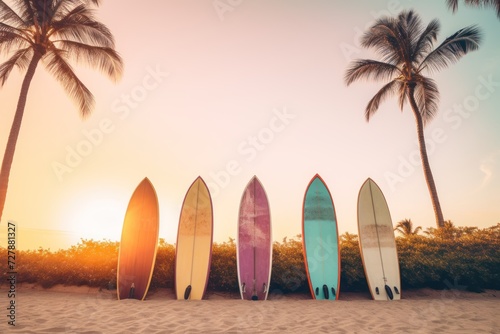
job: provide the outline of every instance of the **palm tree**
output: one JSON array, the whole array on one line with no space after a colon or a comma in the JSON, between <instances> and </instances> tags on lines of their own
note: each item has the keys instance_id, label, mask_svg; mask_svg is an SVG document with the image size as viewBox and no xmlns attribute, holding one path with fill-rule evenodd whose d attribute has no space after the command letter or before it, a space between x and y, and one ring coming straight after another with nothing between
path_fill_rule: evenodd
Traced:
<instances>
[{"instance_id":1,"label":"palm tree","mask_svg":"<svg viewBox=\"0 0 500 334\"><path fill-rule=\"evenodd\" d=\"M497 14L497 16L500 20L500 0L464 0L465 4L472 6L481 7L492 7L496 10ZM447 0L447 4L449 8L451 8L454 13L458 8L458 0Z\"/></svg>"},{"instance_id":2,"label":"palm tree","mask_svg":"<svg viewBox=\"0 0 500 334\"><path fill-rule=\"evenodd\" d=\"M79 79L68 61L72 59L79 63L83 62L103 72L111 79L117 81L121 76L123 69L122 59L114 49L114 39L109 29L94 18L92 9L100 4L100 0L13 0L13 7L0 0L0 54L9 54L10 58L0 65L0 88L4 84L15 67L26 71L22 84L16 111L7 144L0 172L0 219L1 219L6 198L9 176L26 103L29 87L40 60L46 68L62 85L71 98L77 102L82 119L90 114L94 103L93 95Z\"/></svg>"},{"instance_id":3,"label":"palm tree","mask_svg":"<svg viewBox=\"0 0 500 334\"><path fill-rule=\"evenodd\" d=\"M347 232L343 233L345 234L340 235L340 238L342 242L350 243L357 242L358 242L358 235Z\"/></svg>"},{"instance_id":4,"label":"palm tree","mask_svg":"<svg viewBox=\"0 0 500 334\"><path fill-rule=\"evenodd\" d=\"M460 228L456 227L452 221L448 220L444 222L442 227L437 229L433 228L428 228L424 233L429 236L434 237L450 240L455 239L461 236L461 232Z\"/></svg>"},{"instance_id":5,"label":"palm tree","mask_svg":"<svg viewBox=\"0 0 500 334\"><path fill-rule=\"evenodd\" d=\"M399 221L394 230L399 232L400 233L405 237L418 235L418 234L422 229L421 225L414 228L413 229L413 224L410 218Z\"/></svg>"},{"instance_id":6,"label":"palm tree","mask_svg":"<svg viewBox=\"0 0 500 334\"><path fill-rule=\"evenodd\" d=\"M427 26L423 27L420 18L414 11L402 11L396 18L384 17L377 20L361 38L361 45L366 48L373 48L381 57L381 61L366 59L359 59L352 62L345 75L345 81L348 86L355 81L361 79L390 80L375 95L369 102L365 111L366 121L376 113L381 102L388 97L397 95L400 109L403 110L403 106L406 101L410 104L416 122L419 147L425 177L434 209L436 222L438 227L443 226L444 220L429 162L424 137L424 127L437 114L439 93L437 85L434 80L421 73L425 71L431 72L439 70L457 61L470 51L477 50L481 38L479 29L474 26L461 29L446 39L437 47L433 49L440 27L438 20L431 21Z\"/></svg>"}]
</instances>

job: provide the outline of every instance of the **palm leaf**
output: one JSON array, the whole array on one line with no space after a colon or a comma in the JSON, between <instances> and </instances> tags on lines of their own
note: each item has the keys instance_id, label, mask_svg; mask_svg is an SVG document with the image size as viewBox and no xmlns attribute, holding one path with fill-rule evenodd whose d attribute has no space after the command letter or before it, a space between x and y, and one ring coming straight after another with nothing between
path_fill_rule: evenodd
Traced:
<instances>
[{"instance_id":1,"label":"palm leaf","mask_svg":"<svg viewBox=\"0 0 500 334\"><path fill-rule=\"evenodd\" d=\"M479 44L481 40L481 34L479 28L476 26L469 26L458 31L449 37L440 45L426 56L426 58L420 63L419 70L426 68L430 71L436 71L446 67L450 64L458 61L463 56L469 52L477 50L479 48Z\"/></svg>"},{"instance_id":2,"label":"palm leaf","mask_svg":"<svg viewBox=\"0 0 500 334\"><path fill-rule=\"evenodd\" d=\"M62 85L70 97L76 101L79 106L82 118L87 117L92 109L94 102L93 96L87 88L79 79L74 72L70 64L68 63L63 55L64 53L57 49L53 49L46 54L45 59L48 61L46 66L49 71Z\"/></svg>"},{"instance_id":3,"label":"palm leaf","mask_svg":"<svg viewBox=\"0 0 500 334\"><path fill-rule=\"evenodd\" d=\"M416 15L414 11L410 10L411 11L403 11L398 17L395 27L396 34L398 41L399 46L401 50L402 60L405 60L405 62L412 59L413 52L414 46L417 42L420 35L422 25L420 18Z\"/></svg>"},{"instance_id":4,"label":"palm leaf","mask_svg":"<svg viewBox=\"0 0 500 334\"><path fill-rule=\"evenodd\" d=\"M437 36L440 30L440 25L439 21L435 19L430 22L425 29L421 32L420 37L415 44L413 52L411 57L413 61L414 65L417 65L424 57L427 54L432 50L433 45L437 38Z\"/></svg>"},{"instance_id":5,"label":"palm leaf","mask_svg":"<svg viewBox=\"0 0 500 334\"><path fill-rule=\"evenodd\" d=\"M6 61L0 65L0 88L4 85L10 74L13 68L16 66L23 70L27 68L33 54L33 50L30 48L26 48L17 51Z\"/></svg>"},{"instance_id":6,"label":"palm leaf","mask_svg":"<svg viewBox=\"0 0 500 334\"><path fill-rule=\"evenodd\" d=\"M53 30L51 34L54 38L62 39L66 39L83 42L87 44L99 45L106 47L114 48L114 38L110 30L104 25L96 21L90 16L87 15L88 10L82 7L78 7L71 13L60 20L52 23Z\"/></svg>"},{"instance_id":7,"label":"palm leaf","mask_svg":"<svg viewBox=\"0 0 500 334\"><path fill-rule=\"evenodd\" d=\"M498 18L500 18L500 0L464 0L465 4L474 6L479 7L493 7L495 10ZM447 0L447 4L449 8L451 8L453 12L456 12L458 8L458 0Z\"/></svg>"},{"instance_id":8,"label":"palm leaf","mask_svg":"<svg viewBox=\"0 0 500 334\"><path fill-rule=\"evenodd\" d=\"M3 23L8 25L20 27L25 26L25 22L12 8L7 5L4 1L0 0L0 7L1 19Z\"/></svg>"},{"instance_id":9,"label":"palm leaf","mask_svg":"<svg viewBox=\"0 0 500 334\"><path fill-rule=\"evenodd\" d=\"M30 45L30 41L23 36L18 34L16 30L1 30L1 23L0 26L0 54L10 52L10 50L21 49L26 47Z\"/></svg>"},{"instance_id":10,"label":"palm leaf","mask_svg":"<svg viewBox=\"0 0 500 334\"><path fill-rule=\"evenodd\" d=\"M362 36L360 43L363 47L372 49L382 57L382 61L392 64L400 64L404 56L401 52L400 44L394 28L396 24L394 19L384 17L377 20L375 24Z\"/></svg>"},{"instance_id":11,"label":"palm leaf","mask_svg":"<svg viewBox=\"0 0 500 334\"><path fill-rule=\"evenodd\" d=\"M365 110L365 117L368 122L371 117L378 110L380 103L386 99L394 94L399 86L399 82L396 80L392 80L381 88L372 98L369 102Z\"/></svg>"},{"instance_id":12,"label":"palm leaf","mask_svg":"<svg viewBox=\"0 0 500 334\"><path fill-rule=\"evenodd\" d=\"M100 70L108 75L108 77L115 81L120 80L123 70L123 63L121 58L115 50L107 47L101 47L93 46L82 43L71 41L60 41L56 43L59 44L61 49L65 50L67 53L67 57L74 59L78 62L84 62L89 65Z\"/></svg>"},{"instance_id":13,"label":"palm leaf","mask_svg":"<svg viewBox=\"0 0 500 334\"><path fill-rule=\"evenodd\" d=\"M434 118L438 111L439 93L438 87L436 83L433 79L422 76L417 76L418 80L416 81L415 92L415 96L416 102L423 120L424 124L426 124Z\"/></svg>"},{"instance_id":14,"label":"palm leaf","mask_svg":"<svg viewBox=\"0 0 500 334\"><path fill-rule=\"evenodd\" d=\"M399 74L400 71L397 66L390 64L378 61L366 59L359 59L354 61L353 61L351 66L347 70L344 78L347 85L349 85L355 81L362 79L368 80L372 78L376 80L388 80L392 79L395 74Z\"/></svg>"},{"instance_id":15,"label":"palm leaf","mask_svg":"<svg viewBox=\"0 0 500 334\"><path fill-rule=\"evenodd\" d=\"M458 0L447 0L447 4L449 8L451 8L454 13L458 8Z\"/></svg>"},{"instance_id":16,"label":"palm leaf","mask_svg":"<svg viewBox=\"0 0 500 334\"><path fill-rule=\"evenodd\" d=\"M17 2L22 2L22 4L18 4L18 8L20 9L20 17L22 18L26 25L31 24L29 25L33 24L37 27L39 26L37 20L35 20L35 14L32 2L34 2L30 0L23 0Z\"/></svg>"}]
</instances>

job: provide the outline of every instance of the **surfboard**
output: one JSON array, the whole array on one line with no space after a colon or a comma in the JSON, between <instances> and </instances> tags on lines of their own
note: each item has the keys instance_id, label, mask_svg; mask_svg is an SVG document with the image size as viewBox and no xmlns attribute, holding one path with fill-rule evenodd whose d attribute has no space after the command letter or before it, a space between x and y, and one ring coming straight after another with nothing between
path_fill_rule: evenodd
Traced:
<instances>
[{"instance_id":1,"label":"surfboard","mask_svg":"<svg viewBox=\"0 0 500 334\"><path fill-rule=\"evenodd\" d=\"M361 187L358 197L358 225L360 252L369 289L374 300L396 300L400 299L400 276L398 256L390 213L386 200L381 190L378 186L372 179L368 178Z\"/></svg>"},{"instance_id":2,"label":"surfboard","mask_svg":"<svg viewBox=\"0 0 500 334\"><path fill-rule=\"evenodd\" d=\"M323 179L317 173L311 180L305 192L303 204L302 235L303 251L304 259L308 281L311 293L313 299L325 299L334 300L338 299L340 284L340 258L337 221L332 198L330 193Z\"/></svg>"},{"instance_id":3,"label":"surfboard","mask_svg":"<svg viewBox=\"0 0 500 334\"><path fill-rule=\"evenodd\" d=\"M117 274L117 291L118 299L123 299L130 298L144 300L148 290L153 272L157 250L159 230L159 210L157 196L154 188L148 178L144 178L134 191L129 202L124 220L119 250Z\"/></svg>"},{"instance_id":4,"label":"surfboard","mask_svg":"<svg viewBox=\"0 0 500 334\"><path fill-rule=\"evenodd\" d=\"M201 300L204 295L208 281L211 259L213 231L213 213L211 197L207 186L200 176L190 186L185 196L180 214L176 247L175 268L175 288L177 299L182 299Z\"/></svg>"},{"instance_id":5,"label":"surfboard","mask_svg":"<svg viewBox=\"0 0 500 334\"><path fill-rule=\"evenodd\" d=\"M268 290L271 276L272 254L271 222L270 217L270 210L267 196L261 183L255 175L247 185L244 191L240 202L238 227L237 252L237 264L238 276L241 298L245 300L266 300L268 295Z\"/></svg>"}]
</instances>

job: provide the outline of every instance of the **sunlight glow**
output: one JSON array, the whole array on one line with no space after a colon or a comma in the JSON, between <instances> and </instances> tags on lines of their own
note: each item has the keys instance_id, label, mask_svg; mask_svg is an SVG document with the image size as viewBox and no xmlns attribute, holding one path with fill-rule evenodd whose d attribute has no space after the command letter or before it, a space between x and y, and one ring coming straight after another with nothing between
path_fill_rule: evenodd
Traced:
<instances>
[{"instance_id":1,"label":"sunlight glow","mask_svg":"<svg viewBox=\"0 0 500 334\"><path fill-rule=\"evenodd\" d=\"M84 239L91 239L100 240L104 239L115 240L119 240L126 207L127 206L112 198L97 198L88 197L81 203L75 201L72 207L67 210L67 219L64 220L69 224L63 228L75 233Z\"/></svg>"}]
</instances>

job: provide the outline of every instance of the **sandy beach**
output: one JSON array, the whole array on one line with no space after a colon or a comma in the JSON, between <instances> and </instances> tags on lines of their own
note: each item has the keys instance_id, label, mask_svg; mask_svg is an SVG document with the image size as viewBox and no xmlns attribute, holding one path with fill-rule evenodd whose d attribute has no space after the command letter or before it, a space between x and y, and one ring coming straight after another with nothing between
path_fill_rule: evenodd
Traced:
<instances>
[{"instance_id":1,"label":"sandy beach","mask_svg":"<svg viewBox=\"0 0 500 334\"><path fill-rule=\"evenodd\" d=\"M48 289L29 284L19 284L16 299L16 328L7 325L7 307L2 307L5 314L0 328L21 333L212 333L384 333L497 333L500 328L500 291L489 290L482 293L474 293L456 290L439 291L427 289L404 292L402 300L395 302L373 302L367 293L343 293L337 302L311 300L308 294L290 294L270 293L269 300L261 302L241 301L238 294L208 293L204 301L176 301L172 289L161 289L150 291L146 301L128 300L117 301L116 291L85 287L72 287L58 286ZM7 296L6 288L2 285L2 295ZM8 307L8 300L4 297L4 303Z\"/></svg>"}]
</instances>

